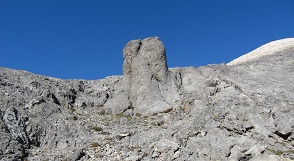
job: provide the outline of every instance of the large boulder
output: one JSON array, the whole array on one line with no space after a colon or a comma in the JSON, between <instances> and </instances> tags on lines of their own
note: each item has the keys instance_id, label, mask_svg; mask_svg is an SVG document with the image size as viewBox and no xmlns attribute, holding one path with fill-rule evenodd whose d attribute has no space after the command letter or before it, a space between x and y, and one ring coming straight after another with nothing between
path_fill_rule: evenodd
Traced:
<instances>
[{"instance_id":1,"label":"large boulder","mask_svg":"<svg viewBox=\"0 0 294 161\"><path fill-rule=\"evenodd\" d=\"M128 83L127 84L129 87L129 99L130 103L134 108L134 113L140 113L145 115L152 114L168 110L173 108L173 107L179 99L179 95L175 84L169 71L167 66L165 49L163 44L158 37L153 37L142 40L133 40L127 43L123 51L124 61L123 68L125 79Z\"/></svg>"}]
</instances>

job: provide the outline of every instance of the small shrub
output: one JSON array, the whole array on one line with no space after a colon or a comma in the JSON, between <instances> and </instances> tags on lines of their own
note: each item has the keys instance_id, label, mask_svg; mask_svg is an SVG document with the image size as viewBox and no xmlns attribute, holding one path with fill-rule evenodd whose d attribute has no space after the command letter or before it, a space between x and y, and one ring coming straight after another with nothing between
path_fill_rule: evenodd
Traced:
<instances>
[{"instance_id":1,"label":"small shrub","mask_svg":"<svg viewBox=\"0 0 294 161\"><path fill-rule=\"evenodd\" d=\"M72 107L70 108L71 112L75 112L76 110Z\"/></svg>"},{"instance_id":2,"label":"small shrub","mask_svg":"<svg viewBox=\"0 0 294 161\"><path fill-rule=\"evenodd\" d=\"M129 123L132 119L132 117L128 115L127 117L126 115L126 117Z\"/></svg>"},{"instance_id":3,"label":"small shrub","mask_svg":"<svg viewBox=\"0 0 294 161\"><path fill-rule=\"evenodd\" d=\"M268 150L276 155L280 156L284 154L285 153L289 153L294 154L294 150L284 150L286 151L272 149L268 149Z\"/></svg>"},{"instance_id":4,"label":"small shrub","mask_svg":"<svg viewBox=\"0 0 294 161\"><path fill-rule=\"evenodd\" d=\"M142 147L140 146L129 146L128 149L132 151L134 151L138 149L142 149Z\"/></svg>"},{"instance_id":5,"label":"small shrub","mask_svg":"<svg viewBox=\"0 0 294 161\"><path fill-rule=\"evenodd\" d=\"M222 119L222 115L218 114L217 114L213 116L213 119L216 121L218 121Z\"/></svg>"},{"instance_id":6,"label":"small shrub","mask_svg":"<svg viewBox=\"0 0 294 161\"><path fill-rule=\"evenodd\" d=\"M101 145L99 143L95 142L91 144L91 147L101 147Z\"/></svg>"},{"instance_id":7,"label":"small shrub","mask_svg":"<svg viewBox=\"0 0 294 161\"><path fill-rule=\"evenodd\" d=\"M93 127L92 129L98 132L102 131L104 130L100 127Z\"/></svg>"},{"instance_id":8,"label":"small shrub","mask_svg":"<svg viewBox=\"0 0 294 161\"><path fill-rule=\"evenodd\" d=\"M105 110L100 110L102 111L98 112L99 115L105 115Z\"/></svg>"},{"instance_id":9,"label":"small shrub","mask_svg":"<svg viewBox=\"0 0 294 161\"><path fill-rule=\"evenodd\" d=\"M155 74L152 75L154 79L158 82L161 82L161 80L159 76Z\"/></svg>"},{"instance_id":10,"label":"small shrub","mask_svg":"<svg viewBox=\"0 0 294 161\"><path fill-rule=\"evenodd\" d=\"M140 117L143 115L139 113L136 113L135 116Z\"/></svg>"},{"instance_id":11,"label":"small shrub","mask_svg":"<svg viewBox=\"0 0 294 161\"><path fill-rule=\"evenodd\" d=\"M110 133L108 132L102 132L99 134L104 135L110 135Z\"/></svg>"},{"instance_id":12,"label":"small shrub","mask_svg":"<svg viewBox=\"0 0 294 161\"><path fill-rule=\"evenodd\" d=\"M116 118L120 118L123 117L123 113L118 113L117 115L116 113Z\"/></svg>"},{"instance_id":13,"label":"small shrub","mask_svg":"<svg viewBox=\"0 0 294 161\"><path fill-rule=\"evenodd\" d=\"M113 141L113 138L107 137L109 138L105 138L105 140L112 141Z\"/></svg>"}]
</instances>

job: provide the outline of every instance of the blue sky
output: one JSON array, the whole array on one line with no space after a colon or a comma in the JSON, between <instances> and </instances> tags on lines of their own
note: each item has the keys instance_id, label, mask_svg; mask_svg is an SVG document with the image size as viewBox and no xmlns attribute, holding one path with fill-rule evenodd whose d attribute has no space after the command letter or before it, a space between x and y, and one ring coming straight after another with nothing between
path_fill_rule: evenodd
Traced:
<instances>
[{"instance_id":1,"label":"blue sky","mask_svg":"<svg viewBox=\"0 0 294 161\"><path fill-rule=\"evenodd\" d=\"M200 66L211 64L226 63L268 42L283 38L294 37L294 0L224 0L220 1L214 0L150 0L146 1L136 0L29 0L0 0L0 66L9 68L25 70L38 74L67 79L98 79L113 75L121 75L123 59L122 52L123 48L127 42L133 39L141 39L152 36L159 36L166 47L168 66L173 67Z\"/></svg>"}]
</instances>

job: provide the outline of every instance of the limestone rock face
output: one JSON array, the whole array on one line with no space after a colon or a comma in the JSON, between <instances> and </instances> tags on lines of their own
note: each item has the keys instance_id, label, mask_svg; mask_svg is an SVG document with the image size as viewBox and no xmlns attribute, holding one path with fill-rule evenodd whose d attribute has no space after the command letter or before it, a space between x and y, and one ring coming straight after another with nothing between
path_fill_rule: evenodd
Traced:
<instances>
[{"instance_id":1,"label":"limestone rock face","mask_svg":"<svg viewBox=\"0 0 294 161\"><path fill-rule=\"evenodd\" d=\"M280 161L293 160L294 156L294 72L294 49L289 40L285 43L275 43L270 45L270 49L265 45L261 51L275 51L252 59L229 65L219 64L197 67L167 68L165 50L161 41L157 37L130 41L124 49L124 76L112 76L99 80L65 80L42 76L23 71L4 68L0 68L0 161L41 161L45 160L54 161L85 161L108 160L113 161L122 160L133 161L137 160L146 161L169 160L184 161L188 160L203 161L244 161L269 160ZM259 55L257 51L254 56Z\"/></svg>"},{"instance_id":2,"label":"limestone rock face","mask_svg":"<svg viewBox=\"0 0 294 161\"><path fill-rule=\"evenodd\" d=\"M123 69L125 78L128 83L129 89L129 100L131 104L135 109L135 113L148 114L152 114L164 111L172 108L179 99L178 93L175 85L167 66L165 49L163 43L159 40L156 36L155 38L147 38L143 40L135 40L128 42L123 51L124 60ZM167 91L168 88L171 91Z\"/></svg>"}]
</instances>

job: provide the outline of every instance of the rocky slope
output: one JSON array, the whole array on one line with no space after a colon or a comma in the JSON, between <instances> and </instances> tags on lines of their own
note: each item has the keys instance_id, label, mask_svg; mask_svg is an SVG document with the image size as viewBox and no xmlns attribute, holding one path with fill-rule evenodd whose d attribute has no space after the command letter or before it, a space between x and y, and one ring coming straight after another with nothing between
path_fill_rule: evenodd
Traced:
<instances>
[{"instance_id":1,"label":"rocky slope","mask_svg":"<svg viewBox=\"0 0 294 161\"><path fill-rule=\"evenodd\" d=\"M248 59L240 58L238 63L211 65L196 68L192 67L167 69L165 50L161 41L156 37L130 41L124 49L123 76L113 76L94 81L82 80L63 80L34 74L24 71L0 68L0 161L19 160L50 160L64 161L79 160L83 161L90 160L184 160L211 161L220 160L245 161L270 160L274 161L294 159L294 66L294 54L293 39L281 40L289 43L270 43L276 50L265 47L261 50L257 50L253 55L254 59Z\"/></svg>"}]
</instances>

